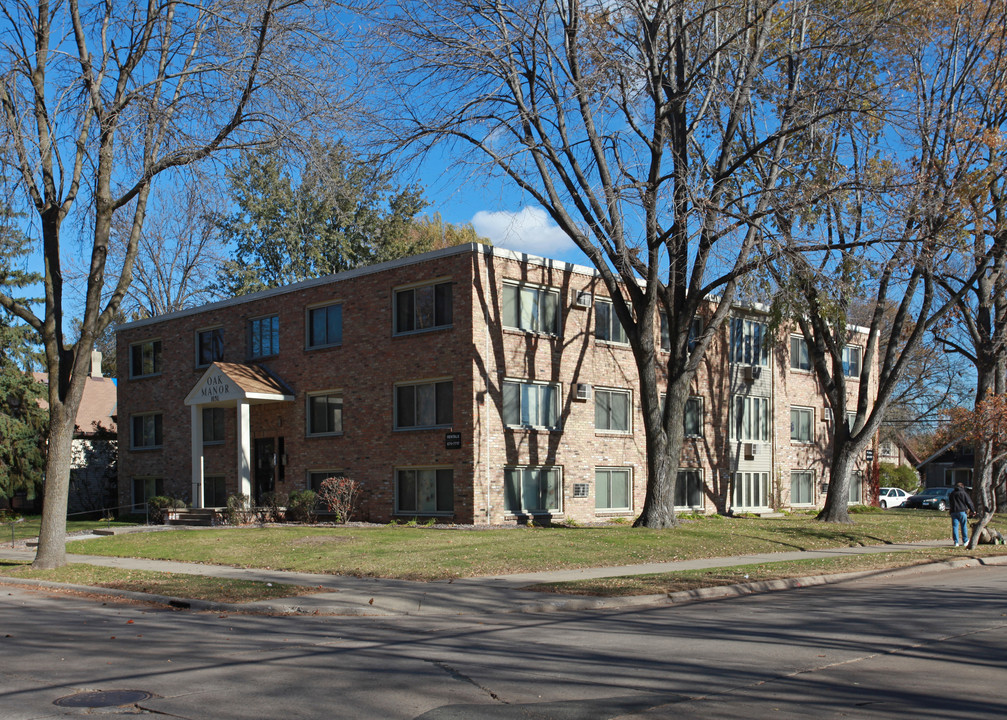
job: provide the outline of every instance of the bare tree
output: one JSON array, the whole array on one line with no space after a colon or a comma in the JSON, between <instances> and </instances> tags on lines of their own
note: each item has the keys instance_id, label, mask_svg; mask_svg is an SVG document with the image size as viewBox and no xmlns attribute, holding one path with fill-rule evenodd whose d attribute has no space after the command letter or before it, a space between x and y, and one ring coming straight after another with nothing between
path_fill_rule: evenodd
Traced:
<instances>
[{"instance_id":1,"label":"bare tree","mask_svg":"<svg viewBox=\"0 0 1007 720\"><path fill-rule=\"evenodd\" d=\"M15 185L8 190L34 218L31 229L44 256L44 313L2 294L0 304L41 333L49 376L50 426L43 519L35 567L48 568L65 565L65 527L72 432L94 343L118 310L130 285L152 187L157 178L216 154L302 136L300 125L331 120L349 73L339 58L338 32L327 0L199 0L189 3L161 0L125 4L92 0L6 0L0 10L0 113L2 117L2 162L15 169ZM64 265L77 238L88 255L80 338L73 344L64 337ZM105 273L113 224L120 213L128 214L128 237L121 268L107 293ZM74 228L87 228L86 236L74 237Z\"/></svg>"},{"instance_id":2,"label":"bare tree","mask_svg":"<svg viewBox=\"0 0 1007 720\"><path fill-rule=\"evenodd\" d=\"M822 120L867 101L861 76L876 27L888 11L887 4L860 4L838 16L831 4L808 1L732 0L714 2L678 0L431 0L400 3L388 12L382 41L391 44L392 87L402 92L401 102L387 104L402 113L385 127L404 145L423 148L444 140L471 151L545 209L597 268L631 345L639 373L648 465L646 500L637 524L655 528L675 525L675 487L684 431L682 420L691 385L707 349L738 298L739 280L754 260L753 250L769 208L788 201L776 191L803 139ZM659 313L666 315L671 351L666 359L655 348ZM694 318L706 314L718 295L698 342L689 342Z\"/></svg>"}]
</instances>

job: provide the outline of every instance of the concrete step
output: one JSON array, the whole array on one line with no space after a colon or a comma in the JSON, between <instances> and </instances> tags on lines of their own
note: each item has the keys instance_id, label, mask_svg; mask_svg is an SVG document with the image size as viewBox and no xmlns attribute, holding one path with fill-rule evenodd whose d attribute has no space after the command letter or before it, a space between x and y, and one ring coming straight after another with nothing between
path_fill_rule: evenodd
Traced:
<instances>
[{"instance_id":1,"label":"concrete step","mask_svg":"<svg viewBox=\"0 0 1007 720\"><path fill-rule=\"evenodd\" d=\"M212 509L190 508L169 511L167 517L167 524L172 525L207 527L214 525L218 517L216 511Z\"/></svg>"}]
</instances>

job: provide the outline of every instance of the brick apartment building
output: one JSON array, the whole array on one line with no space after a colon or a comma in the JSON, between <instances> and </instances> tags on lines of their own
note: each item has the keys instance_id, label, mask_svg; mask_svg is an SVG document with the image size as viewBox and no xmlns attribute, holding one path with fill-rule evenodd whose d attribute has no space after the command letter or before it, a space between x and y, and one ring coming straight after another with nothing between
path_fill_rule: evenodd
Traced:
<instances>
[{"instance_id":1,"label":"brick apartment building","mask_svg":"<svg viewBox=\"0 0 1007 720\"><path fill-rule=\"evenodd\" d=\"M378 522L415 517L476 524L512 522L540 516L581 521L632 516L642 508L646 482L645 446L635 364L602 283L592 269L478 245L464 245L304 282L120 326L117 335L119 377L120 502L141 509L146 497L167 493L202 507L220 507L236 492L260 502L266 492L286 493L319 484L326 477L344 474L363 483L362 518ZM679 507L684 511L711 513L820 506L824 500L832 421L798 336L784 336L765 344L766 316L757 309L739 307L710 347L684 419L688 436L681 460ZM850 344L844 357L857 373L863 348ZM850 501L861 502L862 483L853 482Z\"/></svg>"}]
</instances>

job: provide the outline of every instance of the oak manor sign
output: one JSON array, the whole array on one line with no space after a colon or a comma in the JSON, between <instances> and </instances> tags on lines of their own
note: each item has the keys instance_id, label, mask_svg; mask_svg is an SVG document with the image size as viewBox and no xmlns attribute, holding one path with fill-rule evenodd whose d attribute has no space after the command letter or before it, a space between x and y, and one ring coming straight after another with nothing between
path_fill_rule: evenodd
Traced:
<instances>
[{"instance_id":1,"label":"oak manor sign","mask_svg":"<svg viewBox=\"0 0 1007 720\"><path fill-rule=\"evenodd\" d=\"M204 403L212 403L241 398L243 394L240 388L229 378L222 373L220 373L206 378L204 384L197 394L197 402L201 404Z\"/></svg>"}]
</instances>

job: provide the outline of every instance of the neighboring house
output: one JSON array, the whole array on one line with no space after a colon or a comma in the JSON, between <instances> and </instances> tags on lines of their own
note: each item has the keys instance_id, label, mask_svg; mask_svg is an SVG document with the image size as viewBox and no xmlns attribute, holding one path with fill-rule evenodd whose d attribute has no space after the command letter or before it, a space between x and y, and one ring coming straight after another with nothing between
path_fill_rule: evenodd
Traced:
<instances>
[{"instance_id":1,"label":"neighboring house","mask_svg":"<svg viewBox=\"0 0 1007 720\"><path fill-rule=\"evenodd\" d=\"M595 270L479 245L458 246L126 324L117 329L120 404L119 503L140 509L153 494L171 494L197 506L222 507L230 494L245 494L258 504L269 493L315 487L328 476L345 475L362 482L365 498L360 517L374 521L419 517L478 524L569 518L582 522L638 514L645 496L647 468L636 364ZM762 512L780 508L821 506L827 486L832 420L799 336L783 333L770 344L766 309L739 306L709 347L683 421L688 435L681 457L678 507L689 512ZM851 375L859 374L863 343L844 348ZM859 459L850 501L862 502L864 458Z\"/></svg>"},{"instance_id":2,"label":"neighboring house","mask_svg":"<svg viewBox=\"0 0 1007 720\"><path fill-rule=\"evenodd\" d=\"M115 378L103 377L101 369L102 354L96 350L92 354L91 375L86 378L81 402L76 415L74 437L72 445L71 471L68 504L68 513L72 514L114 508L117 503L117 391ZM48 376L44 373L34 373L39 382L48 383Z\"/></svg>"},{"instance_id":3,"label":"neighboring house","mask_svg":"<svg viewBox=\"0 0 1007 720\"><path fill-rule=\"evenodd\" d=\"M917 469L920 473L924 487L937 487L952 486L961 481L968 487L972 487L972 477L975 457L973 447L958 440L954 440L917 465Z\"/></svg>"},{"instance_id":4,"label":"neighboring house","mask_svg":"<svg viewBox=\"0 0 1007 720\"><path fill-rule=\"evenodd\" d=\"M879 453L879 461L899 466L906 465L914 468L920 463L920 459L905 440L900 433L882 436L878 443Z\"/></svg>"}]
</instances>

